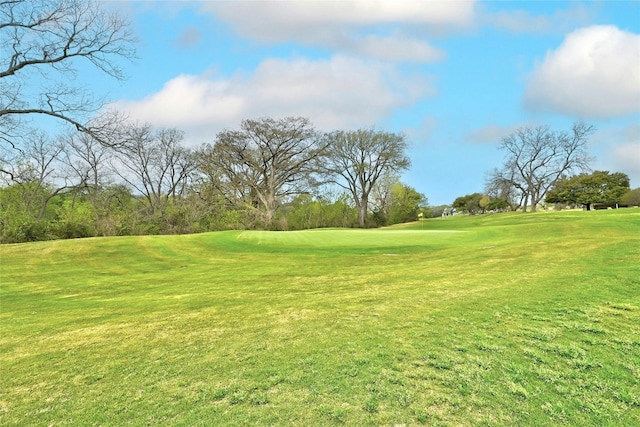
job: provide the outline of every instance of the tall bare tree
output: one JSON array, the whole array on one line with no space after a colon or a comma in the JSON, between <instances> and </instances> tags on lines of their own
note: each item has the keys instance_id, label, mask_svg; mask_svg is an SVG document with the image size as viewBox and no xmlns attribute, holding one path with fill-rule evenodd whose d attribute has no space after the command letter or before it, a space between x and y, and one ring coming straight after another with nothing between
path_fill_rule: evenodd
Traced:
<instances>
[{"instance_id":1,"label":"tall bare tree","mask_svg":"<svg viewBox=\"0 0 640 427\"><path fill-rule=\"evenodd\" d=\"M368 211L369 197L376 184L386 173L398 173L410 167L410 160L406 153L408 146L405 135L367 129L354 131L336 131L327 135L327 148L320 164L331 183L335 184L347 190L352 196L358 210L358 224L364 228Z\"/></svg>"},{"instance_id":2,"label":"tall bare tree","mask_svg":"<svg viewBox=\"0 0 640 427\"><path fill-rule=\"evenodd\" d=\"M261 208L264 225L271 226L277 209L284 198L308 191L313 182L314 171L312 161L322 153L323 147L321 138L308 119L300 117L288 117L283 119L264 118L256 120L244 120L241 124L240 130L224 131L218 134L215 144L207 148L211 155L207 156L221 174L219 182L227 187L227 193L233 193L245 200L248 207L257 210Z\"/></svg>"},{"instance_id":3,"label":"tall bare tree","mask_svg":"<svg viewBox=\"0 0 640 427\"><path fill-rule=\"evenodd\" d=\"M117 150L116 159L113 163L113 168L120 178L146 199L151 215L161 213L167 201L174 200L184 192L190 175L195 167L195 162L190 150L182 146L183 132L176 129L163 129L156 131L149 125L130 125L126 131L126 138Z\"/></svg>"},{"instance_id":4,"label":"tall bare tree","mask_svg":"<svg viewBox=\"0 0 640 427\"><path fill-rule=\"evenodd\" d=\"M87 197L94 209L95 224L97 230L102 234L104 219L109 215L107 206L108 202L105 197L105 190L110 183L109 161L113 155L113 150L99 142L88 133L74 133L67 134L63 146L63 160L67 167L70 176L74 176L81 184L79 188Z\"/></svg>"},{"instance_id":5,"label":"tall bare tree","mask_svg":"<svg viewBox=\"0 0 640 427\"><path fill-rule=\"evenodd\" d=\"M81 131L92 133L98 138L105 135L101 130L106 123L88 121L103 105L103 99L95 96L75 82L81 62L87 62L99 70L116 79L124 79L124 74L118 63L122 58L131 59L135 56L134 39L129 24L120 14L106 10L103 3L92 0L0 0L0 142L4 145L16 148L16 142L23 130L21 118L30 115L44 115L70 124Z\"/></svg>"},{"instance_id":6,"label":"tall bare tree","mask_svg":"<svg viewBox=\"0 0 640 427\"><path fill-rule=\"evenodd\" d=\"M107 185L107 181L109 173L108 168L108 160L113 153L109 148L99 143L96 139L85 133L77 134L68 134L63 144L64 157L64 161L72 173L81 179L87 189L90 199L94 195L99 192L102 187Z\"/></svg>"},{"instance_id":7,"label":"tall bare tree","mask_svg":"<svg viewBox=\"0 0 640 427\"><path fill-rule=\"evenodd\" d=\"M580 122L576 122L570 131L553 131L548 126L524 127L503 139L499 148L506 153L505 161L502 171L502 178L509 181L512 186L520 190L523 196L523 209L525 212L530 203L532 213L536 211L536 207L553 185L565 174L579 170L587 170L590 159L586 149L588 138L595 130L595 126Z\"/></svg>"}]
</instances>

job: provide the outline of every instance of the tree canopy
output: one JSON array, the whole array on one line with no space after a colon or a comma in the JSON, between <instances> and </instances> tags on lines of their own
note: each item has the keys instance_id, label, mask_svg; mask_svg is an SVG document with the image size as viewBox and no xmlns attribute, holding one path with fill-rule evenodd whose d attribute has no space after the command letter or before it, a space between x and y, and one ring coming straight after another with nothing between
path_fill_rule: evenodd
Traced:
<instances>
[{"instance_id":1,"label":"tree canopy","mask_svg":"<svg viewBox=\"0 0 640 427\"><path fill-rule=\"evenodd\" d=\"M622 204L629 206L640 206L640 187L630 190L622 196L621 201Z\"/></svg>"},{"instance_id":2,"label":"tree canopy","mask_svg":"<svg viewBox=\"0 0 640 427\"><path fill-rule=\"evenodd\" d=\"M427 198L413 188L400 182L398 182L391 187L391 204L388 217L388 224L394 224L415 221L418 217L421 207L427 202Z\"/></svg>"},{"instance_id":3,"label":"tree canopy","mask_svg":"<svg viewBox=\"0 0 640 427\"><path fill-rule=\"evenodd\" d=\"M580 204L588 206L595 203L604 203L608 204L619 203L624 195L629 191L629 177L623 173L610 173L607 171L596 171L590 174L580 174L559 180L551 191L547 195L545 201L549 203L565 203Z\"/></svg>"},{"instance_id":4,"label":"tree canopy","mask_svg":"<svg viewBox=\"0 0 640 427\"><path fill-rule=\"evenodd\" d=\"M522 193L523 207L524 212L529 205L533 213L538 204L561 177L573 171L586 169L590 160L586 150L588 138L595 130L594 126L581 122L576 122L570 131L553 131L548 126L522 127L502 140L500 147L505 153L504 167L493 178L493 182L507 182Z\"/></svg>"},{"instance_id":5,"label":"tree canopy","mask_svg":"<svg viewBox=\"0 0 640 427\"><path fill-rule=\"evenodd\" d=\"M312 185L315 171L312 161L322 154L325 142L321 140L320 135L307 118L297 117L289 117L281 119L264 118L256 120L243 120L239 130L229 130L218 133L215 144L203 147L200 157L201 161L208 162L217 172L219 177L217 184L224 187L224 191L234 194L245 201L245 206L254 209L262 208L261 215L265 225L270 226L276 212L281 202L287 197L307 192Z\"/></svg>"},{"instance_id":6,"label":"tree canopy","mask_svg":"<svg viewBox=\"0 0 640 427\"><path fill-rule=\"evenodd\" d=\"M475 214L480 212L484 209L481 205L484 196L480 193L467 194L467 195L456 198L452 204L452 207L460 211L467 212L471 214Z\"/></svg>"},{"instance_id":7,"label":"tree canopy","mask_svg":"<svg viewBox=\"0 0 640 427\"><path fill-rule=\"evenodd\" d=\"M404 135L370 129L362 129L355 131L335 131L326 136L326 148L319 164L320 168L324 171L328 181L335 184L348 191L351 195L358 210L358 224L364 228L368 211L369 195L376 184L382 177L391 172L399 172L409 167L410 160L406 153L408 144Z\"/></svg>"}]
</instances>

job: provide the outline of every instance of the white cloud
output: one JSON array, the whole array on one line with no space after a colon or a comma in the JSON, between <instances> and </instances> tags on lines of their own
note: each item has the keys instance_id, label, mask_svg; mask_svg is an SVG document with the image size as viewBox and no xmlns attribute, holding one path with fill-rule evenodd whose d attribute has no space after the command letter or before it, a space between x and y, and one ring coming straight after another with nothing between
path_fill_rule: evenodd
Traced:
<instances>
[{"instance_id":1,"label":"white cloud","mask_svg":"<svg viewBox=\"0 0 640 427\"><path fill-rule=\"evenodd\" d=\"M640 138L614 147L612 154L612 164L615 166L611 169L618 171L623 171L629 175L632 181L636 186L640 186Z\"/></svg>"},{"instance_id":2,"label":"white cloud","mask_svg":"<svg viewBox=\"0 0 640 427\"><path fill-rule=\"evenodd\" d=\"M374 35L370 35L363 39L355 41L352 46L351 51L365 56L396 62L406 61L431 62L441 60L446 55L442 51L429 45L429 44L413 38L402 36L391 36L383 37Z\"/></svg>"},{"instance_id":3,"label":"white cloud","mask_svg":"<svg viewBox=\"0 0 640 427\"><path fill-rule=\"evenodd\" d=\"M557 10L554 14L540 15L535 15L528 11L524 10L513 10L482 13L481 19L485 22L498 28L517 33L553 33L570 31L578 26L583 26L593 19L594 12L581 4L576 4L565 10Z\"/></svg>"},{"instance_id":4,"label":"white cloud","mask_svg":"<svg viewBox=\"0 0 640 427\"><path fill-rule=\"evenodd\" d=\"M381 0L353 1L291 0L289 1L242 1L206 2L203 6L205 10L212 12L236 26L239 31L257 36L271 38L296 35L299 29L306 29L312 32L332 25L343 24L354 26L367 26L394 23L418 24L440 26L467 26L473 17L474 1L456 2L430 2L419 0ZM280 30L275 34L268 32L273 29Z\"/></svg>"},{"instance_id":5,"label":"white cloud","mask_svg":"<svg viewBox=\"0 0 640 427\"><path fill-rule=\"evenodd\" d=\"M233 1L204 3L203 9L231 25L238 34L265 43L272 43L293 41L314 46L326 47L345 53L356 53L382 60L427 62L441 60L444 54L414 32L422 34L466 27L472 24L474 13L474 1L445 2L373 0L365 1L328 1L306 0L302 1ZM379 32L381 27L385 30L384 35Z\"/></svg>"},{"instance_id":6,"label":"white cloud","mask_svg":"<svg viewBox=\"0 0 640 427\"><path fill-rule=\"evenodd\" d=\"M536 67L527 86L525 96L525 106L535 110L548 110L582 118L606 118L626 115L640 111L640 35L622 31L614 26L592 26L569 33L563 43L554 51L548 52L544 61Z\"/></svg>"},{"instance_id":7,"label":"white cloud","mask_svg":"<svg viewBox=\"0 0 640 427\"><path fill-rule=\"evenodd\" d=\"M270 59L265 61L251 74L239 73L226 77L211 73L200 75L181 75L169 81L159 92L139 101L118 101L113 107L128 112L133 119L164 127L177 127L186 131L190 143L199 143L212 140L216 133L224 128L236 128L242 119L261 117L306 116L320 129L347 129L372 125L390 115L396 108L409 106L418 99L434 94L426 77L401 75L389 64L340 56L326 60L298 59L294 60Z\"/></svg>"},{"instance_id":8,"label":"white cloud","mask_svg":"<svg viewBox=\"0 0 640 427\"><path fill-rule=\"evenodd\" d=\"M596 159L593 169L598 170L606 170L612 172L620 172L625 173L630 177L632 189L640 186L640 124L636 123L631 123L621 128L615 127L598 131L593 140L593 148L596 153Z\"/></svg>"}]
</instances>

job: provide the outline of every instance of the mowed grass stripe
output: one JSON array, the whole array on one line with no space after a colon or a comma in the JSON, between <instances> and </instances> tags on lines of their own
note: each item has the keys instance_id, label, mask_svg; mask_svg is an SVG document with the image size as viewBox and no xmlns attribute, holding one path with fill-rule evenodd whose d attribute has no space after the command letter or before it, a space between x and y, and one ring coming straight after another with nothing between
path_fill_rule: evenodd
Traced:
<instances>
[{"instance_id":1,"label":"mowed grass stripe","mask_svg":"<svg viewBox=\"0 0 640 427\"><path fill-rule=\"evenodd\" d=\"M477 425L637 425L640 418L638 377L640 373L640 210L572 212L444 218L379 230L316 230L300 232L229 232L182 236L157 236L93 239L1 246L0 308L0 424L5 425Z\"/></svg>"},{"instance_id":2,"label":"mowed grass stripe","mask_svg":"<svg viewBox=\"0 0 640 427\"><path fill-rule=\"evenodd\" d=\"M439 243L461 232L457 230L409 230L393 228L387 229L362 230L358 229L353 230L347 229L340 230L324 229L289 232L247 231L241 233L238 237L241 241L252 244L279 247L287 249L298 248L320 248L324 249L351 248L371 251L382 247L416 247Z\"/></svg>"}]
</instances>

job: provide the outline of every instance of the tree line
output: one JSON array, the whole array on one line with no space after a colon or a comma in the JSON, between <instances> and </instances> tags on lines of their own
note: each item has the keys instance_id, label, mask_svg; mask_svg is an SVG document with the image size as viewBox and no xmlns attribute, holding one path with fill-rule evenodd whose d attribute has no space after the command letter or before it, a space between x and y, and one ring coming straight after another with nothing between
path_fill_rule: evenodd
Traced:
<instances>
[{"instance_id":1,"label":"tree line","mask_svg":"<svg viewBox=\"0 0 640 427\"><path fill-rule=\"evenodd\" d=\"M410 166L405 135L373 129L319 132L306 117L245 119L237 129L221 131L210 143L194 148L185 146L183 132L178 129L158 129L146 124L133 123L118 111L104 110L105 99L75 82L82 65L88 65L117 80L125 79L121 65L134 58L136 41L129 22L116 11L108 11L101 2L90 0L0 0L0 243L68 237L193 232L239 228L288 229L340 226L376 226L408 221L440 214L445 206L428 208L426 197L398 180L401 173ZM589 204L637 199L637 190L628 192L628 177L601 171L588 176L587 140L596 128L579 121L568 131L555 131L546 126L524 127L501 140L504 163L487 175L484 194L474 193L455 199L452 207L472 213L510 209L535 211L542 203ZM64 124L71 130L59 138L46 134L29 120L35 117Z\"/></svg>"},{"instance_id":2,"label":"tree line","mask_svg":"<svg viewBox=\"0 0 640 427\"><path fill-rule=\"evenodd\" d=\"M137 234L188 233L239 228L281 230L321 227L368 227L415 220L427 198L398 180L399 174L409 166L406 138L401 134L369 129L325 133L317 131L307 118L287 117L282 119L266 118L243 121L238 129L219 132L214 142L193 149L183 145L184 133L176 129L156 129L147 124L121 123L108 145L85 132L73 132L55 139L42 132L33 131L3 168L5 184L0 190L0 238L3 243L57 238Z\"/></svg>"},{"instance_id":3,"label":"tree line","mask_svg":"<svg viewBox=\"0 0 640 427\"><path fill-rule=\"evenodd\" d=\"M590 163L593 159L588 155L587 146L589 136L595 132L595 126L580 121L574 123L570 131L556 131L547 126L523 127L502 139L499 149L505 153L502 166L489 172L485 181L484 193L474 193L456 198L451 206L459 211L475 214L490 211L518 210L535 212L540 205L551 204L558 208L567 207L584 207L588 210L594 205L629 206L640 205L640 189L631 190L629 178L626 174L618 172L596 171L590 173Z\"/></svg>"}]
</instances>

